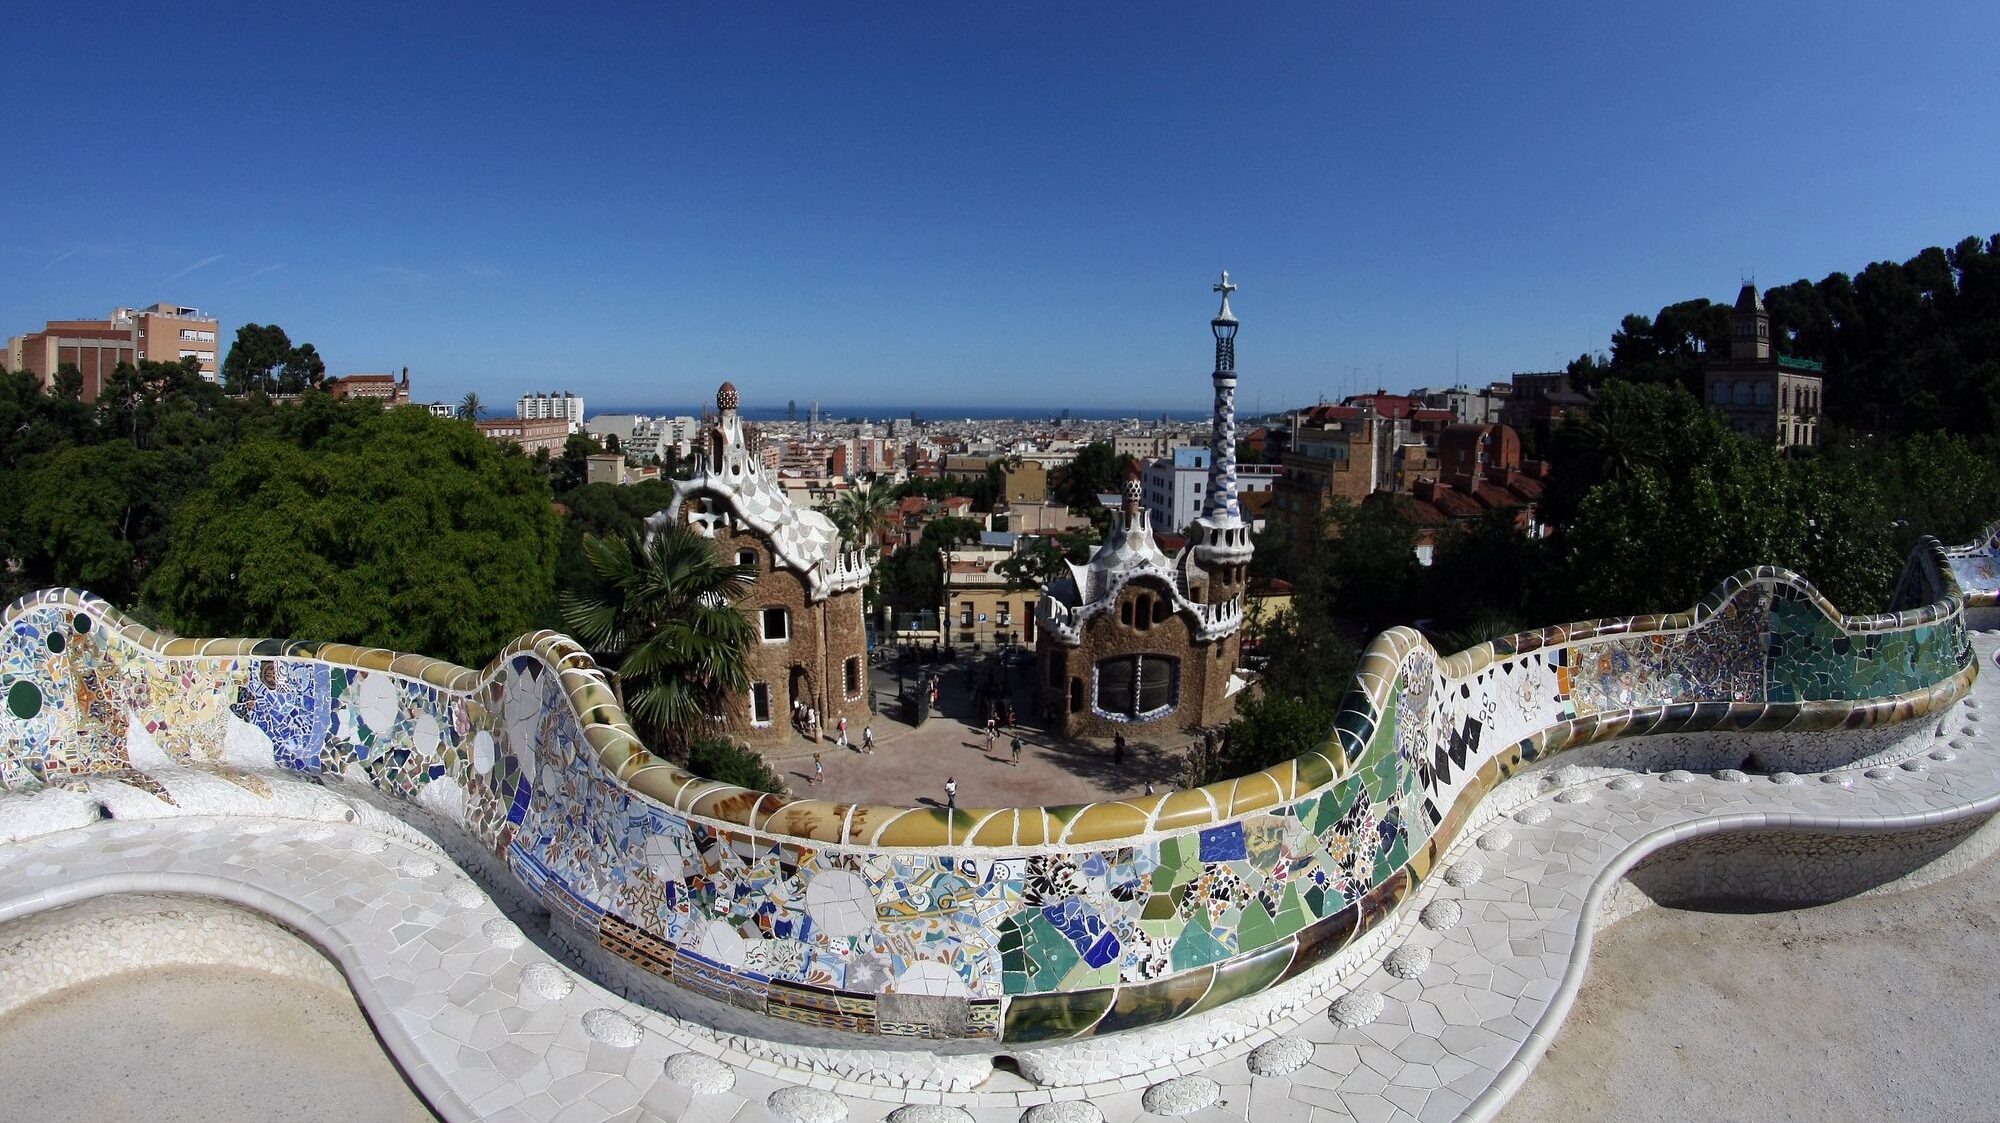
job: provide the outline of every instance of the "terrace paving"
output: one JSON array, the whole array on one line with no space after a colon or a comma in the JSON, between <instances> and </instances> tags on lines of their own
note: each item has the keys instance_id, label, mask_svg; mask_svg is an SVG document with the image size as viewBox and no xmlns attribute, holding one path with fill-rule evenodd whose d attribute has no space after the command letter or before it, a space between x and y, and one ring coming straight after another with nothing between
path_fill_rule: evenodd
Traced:
<instances>
[{"instance_id":1,"label":"terrace paving","mask_svg":"<svg viewBox=\"0 0 2000 1123\"><path fill-rule=\"evenodd\" d=\"M876 753L860 753L863 728L849 725L850 749L842 750L829 730L815 743L799 735L790 745L763 753L792 792L854 803L944 806L946 779L957 779L959 807L1041 806L1088 802L1142 794L1148 780L1161 792L1176 786L1188 738L1183 734L1132 737L1122 766L1115 763L1111 744L1060 739L1029 720L1033 707L1027 667L1012 667L1010 675L1018 725L1001 731L988 752L983 717L975 717L967 688L971 668L963 664L937 664L923 669L942 674L939 710L919 727L907 724L898 716L896 667L892 664L874 668ZM825 780L814 792L812 753L820 751ZM1025 744L1018 766L1010 760L1010 739L1018 733ZM982 674L996 673L992 667L981 664Z\"/></svg>"}]
</instances>

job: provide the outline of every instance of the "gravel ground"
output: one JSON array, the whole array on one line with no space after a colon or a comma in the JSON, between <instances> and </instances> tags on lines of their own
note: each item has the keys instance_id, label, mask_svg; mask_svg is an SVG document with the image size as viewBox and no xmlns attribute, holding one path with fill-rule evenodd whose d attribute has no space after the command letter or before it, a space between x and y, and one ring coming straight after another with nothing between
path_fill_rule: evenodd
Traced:
<instances>
[{"instance_id":1,"label":"gravel ground","mask_svg":"<svg viewBox=\"0 0 2000 1123\"><path fill-rule=\"evenodd\" d=\"M4 1118L49 1123L144 1119L152 1123L235 1123L239 1121L427 1121L433 1118L385 1055L351 995L254 970L217 967L176 967L109 977L49 995L0 1020L0 1056L8 1057Z\"/></svg>"},{"instance_id":2,"label":"gravel ground","mask_svg":"<svg viewBox=\"0 0 2000 1123\"><path fill-rule=\"evenodd\" d=\"M1964 1120L2000 1118L2000 1096L1993 1079L2000 1062L2000 858L1943 882L1905 894L1844 901L1814 908L1756 913L1660 908L1644 911L1598 935L1583 987L1552 1048L1499 1118L1512 1123L1546 1120Z\"/></svg>"}]
</instances>

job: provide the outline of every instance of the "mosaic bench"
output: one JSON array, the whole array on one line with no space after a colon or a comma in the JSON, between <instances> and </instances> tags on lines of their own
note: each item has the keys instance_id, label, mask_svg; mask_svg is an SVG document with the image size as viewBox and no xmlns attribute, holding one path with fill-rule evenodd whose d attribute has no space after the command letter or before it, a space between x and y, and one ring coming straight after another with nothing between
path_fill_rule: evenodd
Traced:
<instances>
[{"instance_id":1,"label":"mosaic bench","mask_svg":"<svg viewBox=\"0 0 2000 1123\"><path fill-rule=\"evenodd\" d=\"M1688 613L1588 622L1510 636L1446 657L1408 628L1376 637L1327 744L1272 769L1186 792L1076 806L957 810L852 805L754 792L692 776L644 750L589 656L554 632L523 636L480 672L417 656L324 642L163 639L86 592L53 589L21 599L0 619L0 789L16 792L114 779L172 798L147 772L196 766L254 792L270 769L362 785L386 800L451 823L549 912L556 935L669 1010L787 1041L981 1050L1108 1033L1200 1013L1305 973L1379 927L1427 876L1496 783L1551 754L1617 742L1642 755L1675 739L1708 737L1779 767L1828 767L1878 750L1963 696L1974 676L1957 555L1926 539L1907 563L1889 614L1846 618L1798 575L1768 567L1738 573Z\"/></svg>"}]
</instances>

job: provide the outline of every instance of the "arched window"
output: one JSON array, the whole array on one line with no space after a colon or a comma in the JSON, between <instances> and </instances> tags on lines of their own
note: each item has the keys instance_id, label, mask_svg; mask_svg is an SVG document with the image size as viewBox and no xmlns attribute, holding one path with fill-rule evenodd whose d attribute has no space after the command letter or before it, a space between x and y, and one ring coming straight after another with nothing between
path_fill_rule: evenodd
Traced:
<instances>
[{"instance_id":1,"label":"arched window","mask_svg":"<svg viewBox=\"0 0 2000 1123\"><path fill-rule=\"evenodd\" d=\"M1717 405L1730 405L1732 384L1727 380L1718 380L1713 386L1711 393L1711 403Z\"/></svg>"},{"instance_id":2,"label":"arched window","mask_svg":"<svg viewBox=\"0 0 2000 1123\"><path fill-rule=\"evenodd\" d=\"M1770 382L1758 382L1755 387L1755 404L1761 406L1768 406L1773 404L1774 396L1773 387Z\"/></svg>"},{"instance_id":3,"label":"arched window","mask_svg":"<svg viewBox=\"0 0 2000 1123\"><path fill-rule=\"evenodd\" d=\"M1734 405L1745 406L1752 404L1752 397L1753 389L1751 383L1747 381L1735 383L1734 394Z\"/></svg>"}]
</instances>

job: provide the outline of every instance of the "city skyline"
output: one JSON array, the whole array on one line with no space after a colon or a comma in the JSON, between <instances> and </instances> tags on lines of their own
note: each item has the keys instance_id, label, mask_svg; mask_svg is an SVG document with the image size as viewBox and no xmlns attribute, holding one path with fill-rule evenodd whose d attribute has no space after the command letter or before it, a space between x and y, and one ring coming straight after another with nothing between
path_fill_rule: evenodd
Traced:
<instances>
[{"instance_id":1,"label":"city skyline","mask_svg":"<svg viewBox=\"0 0 2000 1123\"><path fill-rule=\"evenodd\" d=\"M1703 4L1660 26L1579 4L1503 11L1231 13L1181 6L1132 24L1106 12L710 13L579 21L546 6L495 9L474 22L444 9L286 15L217 9L202 20L131 6L86 27L35 4L22 20L50 44L10 67L10 94L56 175L16 170L9 228L0 238L0 309L7 334L122 304L188 303L236 325L273 322L327 354L331 373L411 368L426 400L477 392L496 408L523 391L570 388L596 403L694 402L722 376L752 387L758 407L794 400L1032 409L1200 410L1205 394L1208 283L1224 267L1243 283L1245 413L1382 388L1488 381L1605 348L1620 315L1699 295L1726 302L1744 278L1768 287L1993 232L2000 126L1974 109L2000 96L1983 56L2000 14L1975 4L1939 5L1918 21L1885 4L1850 2L1779 13ZM67 70L85 47L215 59L178 69L164 94L144 67ZM113 122L157 124L120 137L120 165L87 162ZM277 63L294 42L315 44L293 73ZM256 60L253 97L235 60Z\"/></svg>"}]
</instances>

